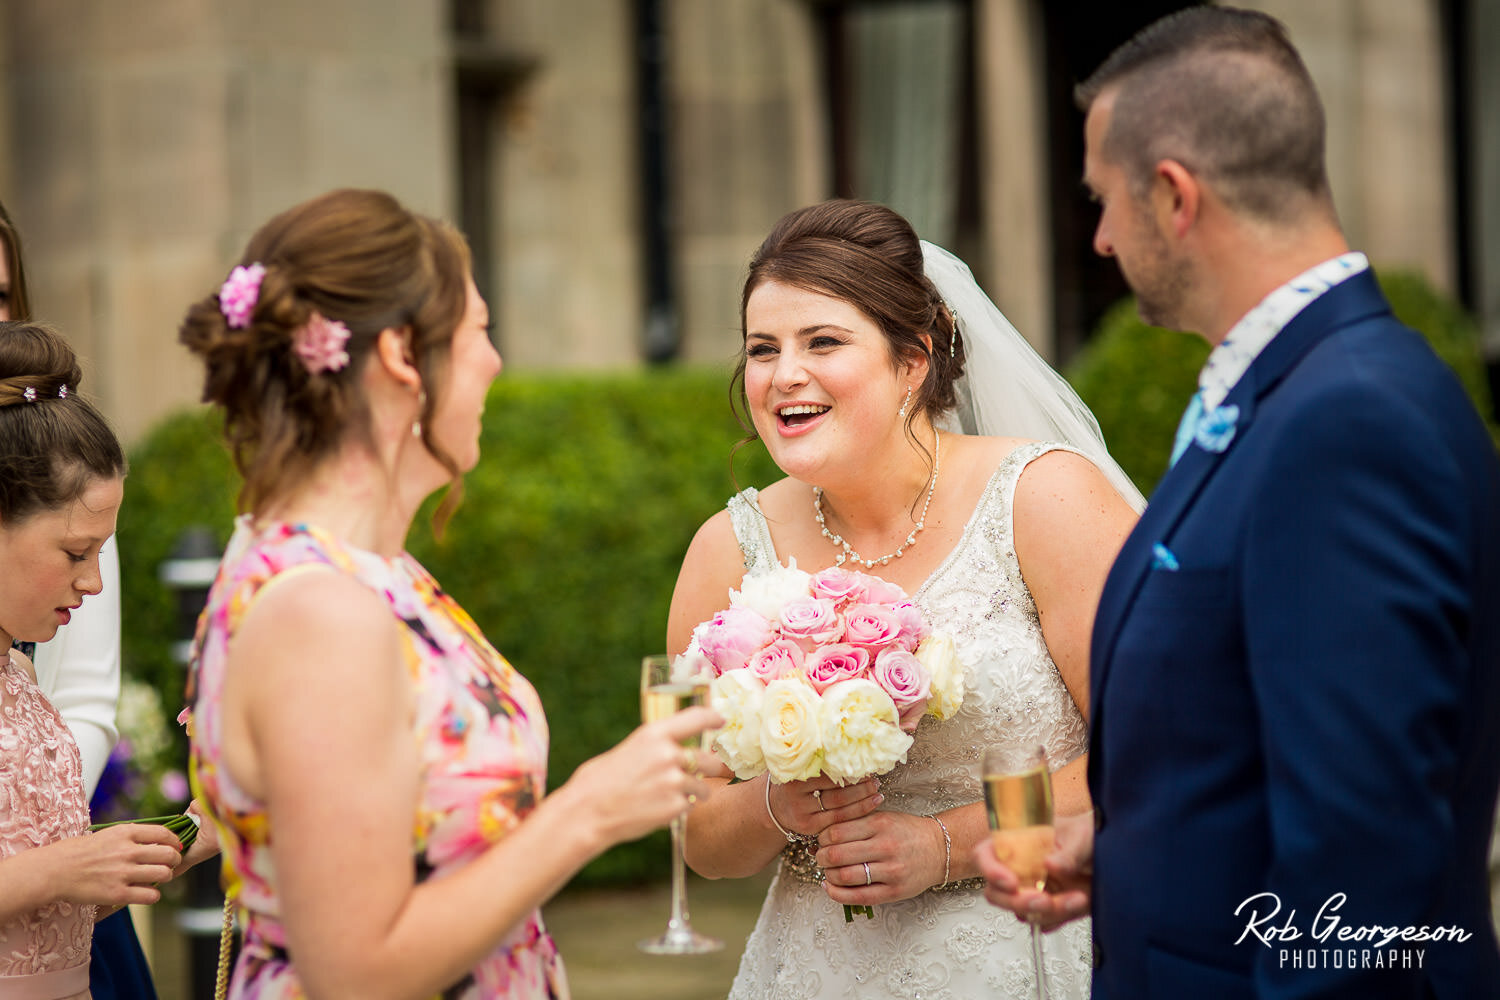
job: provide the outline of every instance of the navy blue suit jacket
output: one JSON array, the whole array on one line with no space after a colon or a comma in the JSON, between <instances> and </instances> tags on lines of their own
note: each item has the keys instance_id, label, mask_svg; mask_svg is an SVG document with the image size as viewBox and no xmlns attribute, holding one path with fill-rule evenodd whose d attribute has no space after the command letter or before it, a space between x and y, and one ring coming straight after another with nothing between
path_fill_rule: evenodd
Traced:
<instances>
[{"instance_id":1,"label":"navy blue suit jacket","mask_svg":"<svg viewBox=\"0 0 1500 1000\"><path fill-rule=\"evenodd\" d=\"M1395 321L1372 275L1365 272L1323 294L1275 337L1224 401L1240 409L1232 439L1218 453L1194 443L1162 481L1108 577L1093 633L1090 787L1097 808L1093 912L1097 946L1094 997L1232 1000L1239 997L1472 998L1500 996L1500 956L1490 925L1486 863L1500 773L1500 468L1495 447L1457 381L1419 335ZM1380 947L1369 938L1375 928L1454 929L1466 941L1397 940Z\"/></svg>"}]
</instances>

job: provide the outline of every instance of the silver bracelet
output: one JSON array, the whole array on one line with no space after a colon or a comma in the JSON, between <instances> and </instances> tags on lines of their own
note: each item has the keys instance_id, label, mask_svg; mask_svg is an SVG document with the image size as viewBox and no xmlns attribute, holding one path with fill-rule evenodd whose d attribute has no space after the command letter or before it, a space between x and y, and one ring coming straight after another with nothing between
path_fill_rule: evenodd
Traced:
<instances>
[{"instance_id":1,"label":"silver bracelet","mask_svg":"<svg viewBox=\"0 0 1500 1000\"><path fill-rule=\"evenodd\" d=\"M768 773L765 788L765 797L766 811L776 829L784 836L788 843L798 843L799 837L782 827L771 808L770 797L771 780Z\"/></svg>"},{"instance_id":2,"label":"silver bracelet","mask_svg":"<svg viewBox=\"0 0 1500 1000\"><path fill-rule=\"evenodd\" d=\"M949 885L950 877L951 853L951 838L945 824L936 814L925 814L939 825L943 837L945 853L943 882L936 888L940 891L944 889Z\"/></svg>"}]
</instances>

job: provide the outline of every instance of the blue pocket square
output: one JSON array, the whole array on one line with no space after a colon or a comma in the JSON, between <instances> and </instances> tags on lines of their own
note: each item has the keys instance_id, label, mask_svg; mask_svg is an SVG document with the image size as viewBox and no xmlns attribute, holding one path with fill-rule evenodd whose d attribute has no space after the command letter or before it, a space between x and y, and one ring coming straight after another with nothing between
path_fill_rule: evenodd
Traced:
<instances>
[{"instance_id":1,"label":"blue pocket square","mask_svg":"<svg viewBox=\"0 0 1500 1000\"><path fill-rule=\"evenodd\" d=\"M1217 407L1204 414L1196 429L1195 442L1205 450L1216 453L1222 453L1234 439L1239 413L1239 407L1235 405Z\"/></svg>"},{"instance_id":2,"label":"blue pocket square","mask_svg":"<svg viewBox=\"0 0 1500 1000\"><path fill-rule=\"evenodd\" d=\"M1153 558L1152 569L1174 572L1180 570L1180 565L1176 557L1164 544L1157 542L1152 545Z\"/></svg>"}]
</instances>

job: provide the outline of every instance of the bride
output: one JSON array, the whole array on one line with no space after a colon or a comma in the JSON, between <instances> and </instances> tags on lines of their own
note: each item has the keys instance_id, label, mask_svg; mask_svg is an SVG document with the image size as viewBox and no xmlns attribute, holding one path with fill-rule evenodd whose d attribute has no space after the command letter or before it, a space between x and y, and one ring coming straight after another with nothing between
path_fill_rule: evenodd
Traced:
<instances>
[{"instance_id":1,"label":"bride","mask_svg":"<svg viewBox=\"0 0 1500 1000\"><path fill-rule=\"evenodd\" d=\"M986 905L971 853L987 830L977 763L984 747L1043 743L1050 757L1059 814L1085 812L1089 638L1099 590L1143 500L1108 454L1088 409L1005 320L956 257L919 240L905 219L878 204L832 200L783 217L753 256L742 299L741 402L785 478L760 491L746 489L699 529L684 560L672 600L667 643L675 653L687 647L695 625L713 616L744 577L793 559L811 573L838 563L904 587L932 625L954 636L967 690L959 712L944 721L923 718L905 762L886 775L841 788L825 777L776 785L764 776L719 787L690 814L686 859L704 877L746 877L781 862L729 996L743 1000L878 997L962 1000L981 995L1025 997L1034 990L1028 931L1013 915ZM1084 921L1046 938L1046 978L1053 998L1087 997L1091 964L1088 925ZM873 918L846 923L842 904L873 906Z\"/></svg>"}]
</instances>

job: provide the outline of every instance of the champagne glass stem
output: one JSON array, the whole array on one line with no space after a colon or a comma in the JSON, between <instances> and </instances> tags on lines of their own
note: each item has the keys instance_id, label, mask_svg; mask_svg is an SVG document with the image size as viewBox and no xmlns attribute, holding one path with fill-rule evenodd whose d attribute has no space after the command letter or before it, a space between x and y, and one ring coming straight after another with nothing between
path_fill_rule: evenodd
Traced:
<instances>
[{"instance_id":1,"label":"champagne glass stem","mask_svg":"<svg viewBox=\"0 0 1500 1000\"><path fill-rule=\"evenodd\" d=\"M1042 931L1037 923L1031 921L1030 928L1033 961L1036 985L1036 1000L1046 1000L1043 967L1043 954Z\"/></svg>"},{"instance_id":2,"label":"champagne glass stem","mask_svg":"<svg viewBox=\"0 0 1500 1000\"><path fill-rule=\"evenodd\" d=\"M685 928L689 926L688 908L685 889L685 867L682 843L684 818L680 815L671 820L669 825L672 849L671 915L669 921L669 929Z\"/></svg>"}]
</instances>

